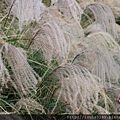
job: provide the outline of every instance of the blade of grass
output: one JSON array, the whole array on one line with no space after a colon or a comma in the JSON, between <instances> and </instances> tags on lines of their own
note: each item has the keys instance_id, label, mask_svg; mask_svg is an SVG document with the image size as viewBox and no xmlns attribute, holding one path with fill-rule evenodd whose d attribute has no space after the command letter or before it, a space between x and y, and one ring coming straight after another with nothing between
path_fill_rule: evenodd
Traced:
<instances>
[{"instance_id":1,"label":"blade of grass","mask_svg":"<svg viewBox=\"0 0 120 120\"><path fill-rule=\"evenodd\" d=\"M0 101L4 102L5 104L9 106L14 110L15 110L16 113L20 113L17 109L6 101L2 99L0 99Z\"/></svg>"}]
</instances>

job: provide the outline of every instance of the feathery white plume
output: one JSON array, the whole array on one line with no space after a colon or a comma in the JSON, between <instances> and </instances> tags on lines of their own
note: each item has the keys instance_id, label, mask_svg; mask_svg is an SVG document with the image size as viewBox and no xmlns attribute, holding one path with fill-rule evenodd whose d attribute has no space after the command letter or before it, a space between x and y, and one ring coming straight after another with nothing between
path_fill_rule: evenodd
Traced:
<instances>
[{"instance_id":1,"label":"feathery white plume","mask_svg":"<svg viewBox=\"0 0 120 120\"><path fill-rule=\"evenodd\" d=\"M110 101L106 95L105 94L103 88L104 88L101 83L102 81L97 77L89 72L86 68L79 64L79 62L75 64L67 64L60 66L54 70L53 75L54 75L59 79L59 83L61 86L60 90L58 90L56 94L59 98L60 97L61 101L67 103L65 104L69 104L66 106L70 111L68 112L74 114L82 112L83 114L87 114L93 112L95 108L96 110L100 112L98 113L108 113L109 109L108 104ZM100 95L103 99L104 104L105 102L105 106L104 108L99 105L98 103L100 99ZM111 105L114 109L112 102ZM60 93L60 96L59 95Z\"/></svg>"},{"instance_id":2,"label":"feathery white plume","mask_svg":"<svg viewBox=\"0 0 120 120\"><path fill-rule=\"evenodd\" d=\"M9 73L4 64L2 59L1 52L1 48L0 51L0 89L1 91L3 87L4 88L9 87L7 85L10 80L11 82L11 79Z\"/></svg>"},{"instance_id":3,"label":"feathery white plume","mask_svg":"<svg viewBox=\"0 0 120 120\"><path fill-rule=\"evenodd\" d=\"M104 30L103 30L101 25L97 23L95 23L95 22L91 24L86 28L84 30L85 35L87 35L98 32L104 32Z\"/></svg>"},{"instance_id":4,"label":"feathery white plume","mask_svg":"<svg viewBox=\"0 0 120 120\"><path fill-rule=\"evenodd\" d=\"M120 48L116 41L107 33L101 32L97 32L99 33L94 33L87 36L84 41L81 41L81 45L82 43L84 47L83 48L81 52L80 50L80 53L78 61L81 61L86 63L90 65L91 67L91 72L95 74L97 76L101 78L102 81L103 79L103 83L107 88L106 84L109 80L109 83L114 82L118 82L118 80L120 77L120 68L119 64L115 61L114 56L114 55L116 51L120 51ZM113 80L115 81L110 81Z\"/></svg>"},{"instance_id":5,"label":"feathery white plume","mask_svg":"<svg viewBox=\"0 0 120 120\"><path fill-rule=\"evenodd\" d=\"M42 49L44 53L44 55L47 61L51 62L53 58L54 60L55 58L58 62L59 63L64 62L67 60L68 56L74 56L74 51L71 50L76 49L76 46L79 41L83 38L84 38L84 35L83 30L80 24L79 22L79 24L75 22L75 19L68 20L66 16L62 11L58 11L60 10L55 6L51 6L53 7L48 8L42 17L42 18L38 23L34 31L35 35L37 33L33 41L33 47L36 49ZM72 53L69 52L72 51ZM36 31L40 31L38 32ZM71 16L72 18L72 15ZM69 55L70 54L72 55Z\"/></svg>"},{"instance_id":6,"label":"feathery white plume","mask_svg":"<svg viewBox=\"0 0 120 120\"><path fill-rule=\"evenodd\" d=\"M100 24L101 25L103 30L106 32L107 32L113 36L115 38L117 38L117 33L115 24L115 20L112 10L107 6L103 4L95 3L93 3L86 6L86 8L88 8L93 12L95 19L96 23Z\"/></svg>"},{"instance_id":7,"label":"feathery white plume","mask_svg":"<svg viewBox=\"0 0 120 120\"><path fill-rule=\"evenodd\" d=\"M63 15L64 13L66 17L70 17L69 20L71 18L72 20L71 16L72 17L76 20L75 21L79 23L81 19L81 15L83 12L83 11L80 7L78 3L77 4L76 0L58 0L56 4L57 4L59 10L63 12Z\"/></svg>"},{"instance_id":8,"label":"feathery white plume","mask_svg":"<svg viewBox=\"0 0 120 120\"><path fill-rule=\"evenodd\" d=\"M97 0L98 3L101 3L106 5L111 8L111 9L113 12L115 16L115 17L119 18L120 16L120 0Z\"/></svg>"},{"instance_id":9,"label":"feathery white plume","mask_svg":"<svg viewBox=\"0 0 120 120\"><path fill-rule=\"evenodd\" d=\"M28 25L31 21L39 21L41 19L41 15L44 11L46 8L44 4L43 5L42 0L16 0L13 6L11 11L13 15L15 15L19 20L19 26L20 30L22 30L22 26L24 25ZM12 2L8 0L7 0L8 4L9 2L11 6Z\"/></svg>"},{"instance_id":10,"label":"feathery white plume","mask_svg":"<svg viewBox=\"0 0 120 120\"><path fill-rule=\"evenodd\" d=\"M50 21L48 21L42 25L38 25L41 26L38 30L37 34L34 40L34 47L37 49L42 49L44 53L45 59L50 62L54 59L55 59L60 63L64 61L66 61L68 54L68 50L69 52L68 47L69 47L67 42L61 29L58 25L54 19Z\"/></svg>"},{"instance_id":11,"label":"feathery white plume","mask_svg":"<svg viewBox=\"0 0 120 120\"><path fill-rule=\"evenodd\" d=\"M4 56L2 54L3 49L3 45L7 43L1 39L3 38L0 36L0 88L1 92L4 88L6 88L11 85L14 87L16 87L13 81L12 80L8 70L5 65L4 62L4 57L3 59Z\"/></svg>"},{"instance_id":12,"label":"feathery white plume","mask_svg":"<svg viewBox=\"0 0 120 120\"><path fill-rule=\"evenodd\" d=\"M14 81L13 81L16 86L16 88L15 88L18 92L21 97L24 95L26 95L30 93L31 93L31 89L32 91L36 91L36 85L38 82L38 80L42 80L41 79L37 73L32 69L28 63L26 58L25 53L23 50L24 49L17 48L9 44L5 44L2 48L2 52L4 57L7 61L9 65L10 66L14 76Z\"/></svg>"},{"instance_id":13,"label":"feathery white plume","mask_svg":"<svg viewBox=\"0 0 120 120\"><path fill-rule=\"evenodd\" d=\"M43 106L41 105L35 100L31 98L24 98L20 99L15 105L15 108L20 109L18 110L22 109L27 110L28 113L30 113L30 111L38 110L41 111L42 114L46 114L45 113Z\"/></svg>"},{"instance_id":14,"label":"feathery white plume","mask_svg":"<svg viewBox=\"0 0 120 120\"><path fill-rule=\"evenodd\" d=\"M91 4L89 3L94 3L94 0L76 0L83 10L84 9L85 9L87 5Z\"/></svg>"}]
</instances>

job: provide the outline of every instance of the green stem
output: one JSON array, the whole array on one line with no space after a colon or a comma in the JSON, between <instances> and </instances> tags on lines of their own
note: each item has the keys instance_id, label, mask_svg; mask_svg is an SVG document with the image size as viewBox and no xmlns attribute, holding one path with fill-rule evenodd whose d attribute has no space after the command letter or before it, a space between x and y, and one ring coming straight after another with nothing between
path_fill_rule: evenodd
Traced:
<instances>
[{"instance_id":1,"label":"green stem","mask_svg":"<svg viewBox=\"0 0 120 120\"><path fill-rule=\"evenodd\" d=\"M4 100L2 99L0 99L1 101L8 105L14 110L18 113L20 112L14 107L10 104Z\"/></svg>"},{"instance_id":2,"label":"green stem","mask_svg":"<svg viewBox=\"0 0 120 120\"><path fill-rule=\"evenodd\" d=\"M28 61L39 65L44 67L48 68L48 66L41 63L39 63L33 60L29 59L27 59Z\"/></svg>"}]
</instances>

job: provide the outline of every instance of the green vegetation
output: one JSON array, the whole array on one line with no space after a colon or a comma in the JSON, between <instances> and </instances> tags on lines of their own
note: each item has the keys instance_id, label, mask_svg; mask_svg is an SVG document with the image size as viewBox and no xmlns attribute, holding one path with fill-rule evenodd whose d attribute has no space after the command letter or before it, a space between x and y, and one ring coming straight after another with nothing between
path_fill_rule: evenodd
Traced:
<instances>
[{"instance_id":1,"label":"green vegetation","mask_svg":"<svg viewBox=\"0 0 120 120\"><path fill-rule=\"evenodd\" d=\"M31 30L35 25L37 23L32 23L24 28L24 31L19 31L18 23L18 19L11 15L7 15L7 14L5 11L6 7L7 9L7 4L3 1L5 0L1 0L0 3L0 35L4 41L17 47L20 47L27 51L28 60L27 60L34 70L41 76L42 80L42 82L38 83L37 86L37 92L36 94L32 94L30 98L34 98L37 102L44 106L45 112L48 114L50 114L55 104L56 98L54 95L55 91L57 90L59 86L57 84L58 80L49 78L46 77L49 77L49 73L53 70L53 67L46 64L46 62L43 57L42 52L33 50L28 50L28 48L30 41L32 38ZM11 88L4 89L4 91L2 91L0 98L0 111L3 112L8 112L23 113L27 113L27 111L25 110L17 110L15 107L15 103L19 101L20 98L18 94L15 89L11 87ZM65 105L64 105L59 101L55 110L55 113L64 113L65 111ZM48 6L50 5L50 1L44 0L42 1ZM36 110L34 111L30 111L34 114L40 113L40 111ZM11 69L8 65L7 67L11 72ZM11 75L12 77L12 72Z\"/></svg>"}]
</instances>

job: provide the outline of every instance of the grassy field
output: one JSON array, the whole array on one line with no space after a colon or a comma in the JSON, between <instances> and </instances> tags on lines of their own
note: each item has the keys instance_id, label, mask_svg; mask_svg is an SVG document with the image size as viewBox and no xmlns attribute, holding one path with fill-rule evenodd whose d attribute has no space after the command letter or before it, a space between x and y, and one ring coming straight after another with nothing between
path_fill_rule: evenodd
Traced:
<instances>
[{"instance_id":1,"label":"grassy field","mask_svg":"<svg viewBox=\"0 0 120 120\"><path fill-rule=\"evenodd\" d=\"M43 57L42 52L33 50L34 49L28 49L29 43L30 45L30 40L32 39L31 30L35 25L35 23L34 22L29 25L30 26L25 26L25 27L24 31L20 32L19 30L18 23L18 19L11 15L8 15L7 11L6 13L7 4L2 0L0 2L0 35L4 41L17 47L20 47L27 51L27 60L34 70L41 76L42 80L42 82L38 83L37 86L37 93L35 94L31 94L30 98L32 99L32 98L42 105L43 105L46 113L50 115L51 111L55 105L56 97L53 96L55 92L58 88L59 87L57 84L58 80L49 78L50 71L51 73L53 69L54 68L52 67L56 65L53 63L53 66L49 66L46 63ZM24 113L28 113L28 111L24 110L19 109L21 110L16 109L14 105L20 98L18 94L15 90L14 88L7 88L1 93L0 100L0 112L11 112ZM63 104L59 101L54 112L55 114L60 113L64 113L65 111L64 104ZM32 113L36 114L41 112L38 110L33 110ZM44 2L47 6L51 3L49 2L44 0ZM9 65L8 67L9 71L11 71ZM40 56L42 57L37 57ZM11 74L12 76L12 73Z\"/></svg>"}]
</instances>

